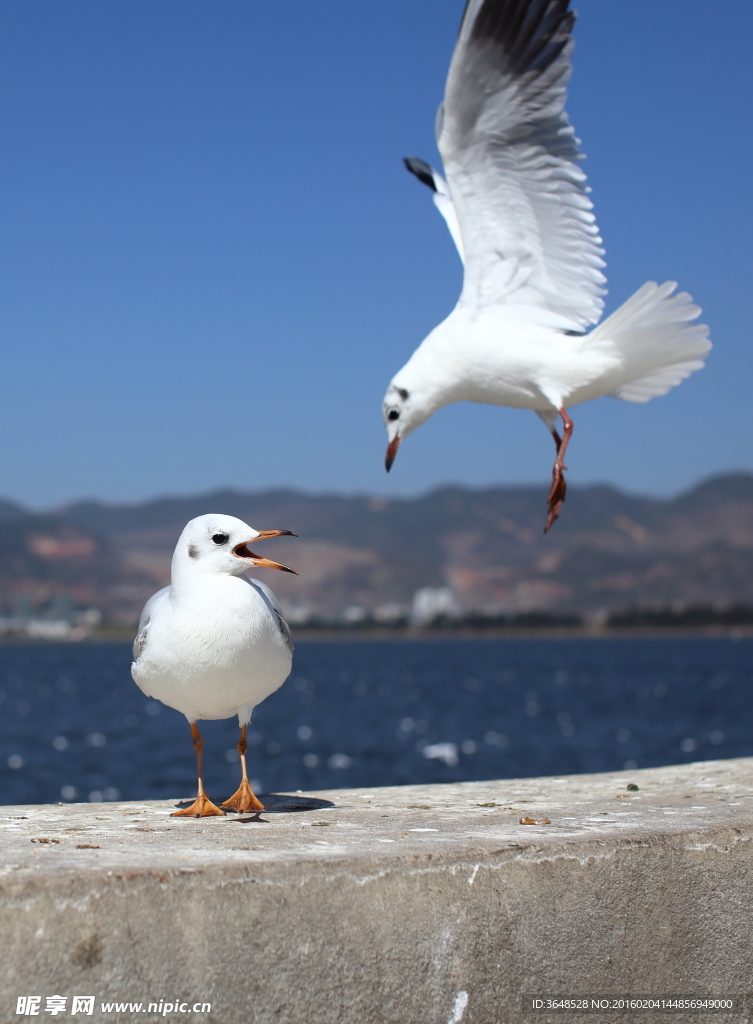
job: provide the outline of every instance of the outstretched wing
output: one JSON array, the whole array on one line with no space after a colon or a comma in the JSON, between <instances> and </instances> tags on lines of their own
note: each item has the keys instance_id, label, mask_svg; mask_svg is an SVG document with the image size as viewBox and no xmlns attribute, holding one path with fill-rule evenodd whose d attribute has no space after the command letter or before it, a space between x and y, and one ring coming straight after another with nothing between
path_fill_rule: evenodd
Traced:
<instances>
[{"instance_id":1,"label":"outstretched wing","mask_svg":"<svg viewBox=\"0 0 753 1024\"><path fill-rule=\"evenodd\" d=\"M598 321L603 305L603 254L584 175L577 165L582 156L564 107L571 68L573 12L568 10L569 0L468 0L448 76L444 101L437 119L437 139L461 231L466 273L460 303L477 307L500 302L539 307L561 319L564 327L580 330Z\"/></svg>"}]
</instances>

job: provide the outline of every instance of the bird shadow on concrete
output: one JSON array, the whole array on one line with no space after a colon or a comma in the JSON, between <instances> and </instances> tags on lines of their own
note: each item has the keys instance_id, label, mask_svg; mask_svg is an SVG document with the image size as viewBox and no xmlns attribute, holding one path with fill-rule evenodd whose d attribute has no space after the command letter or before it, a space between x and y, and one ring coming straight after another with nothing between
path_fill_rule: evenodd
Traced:
<instances>
[{"instance_id":1,"label":"bird shadow on concrete","mask_svg":"<svg viewBox=\"0 0 753 1024\"><path fill-rule=\"evenodd\" d=\"M279 814L296 813L306 811L319 810L335 806L331 801L309 797L274 794L260 794L259 798L264 805L264 811L244 816L232 817L230 821L239 824L266 823L268 819L262 818L261 814Z\"/></svg>"},{"instance_id":2,"label":"bird shadow on concrete","mask_svg":"<svg viewBox=\"0 0 753 1024\"><path fill-rule=\"evenodd\" d=\"M264 823L264 819L259 814L283 814L317 810L335 807L333 801L299 795L271 794L259 794L260 799L264 805L264 811L244 816L235 816L235 812L231 810L227 813L228 820L239 824L256 823ZM192 800L184 800L176 803L176 807L180 808L191 805Z\"/></svg>"},{"instance_id":3,"label":"bird shadow on concrete","mask_svg":"<svg viewBox=\"0 0 753 1024\"><path fill-rule=\"evenodd\" d=\"M265 808L265 813L292 813L330 808L335 806L333 802L328 800L300 795L270 794L261 794L260 799Z\"/></svg>"}]
</instances>

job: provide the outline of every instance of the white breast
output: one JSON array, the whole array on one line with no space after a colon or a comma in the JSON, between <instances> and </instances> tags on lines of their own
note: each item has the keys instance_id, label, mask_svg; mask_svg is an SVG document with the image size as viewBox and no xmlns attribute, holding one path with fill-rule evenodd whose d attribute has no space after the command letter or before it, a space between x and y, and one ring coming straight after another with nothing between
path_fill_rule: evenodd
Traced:
<instances>
[{"instance_id":1,"label":"white breast","mask_svg":"<svg viewBox=\"0 0 753 1024\"><path fill-rule=\"evenodd\" d=\"M556 395L559 404L605 374L618 360L601 346L585 346L583 338L565 335L557 323L533 322L527 311L505 306L495 306L476 311L460 306L422 343L400 375L400 380L409 390L427 387L431 395L442 395L434 404L438 407L453 401L472 401L542 411L552 408L551 395ZM546 316L541 312L539 319L546 321Z\"/></svg>"},{"instance_id":2,"label":"white breast","mask_svg":"<svg viewBox=\"0 0 753 1024\"><path fill-rule=\"evenodd\" d=\"M292 663L289 641L281 627L279 617L264 590L245 578L222 575L202 578L201 586L181 589L180 598L171 593L159 604L146 628L142 652L132 666L133 679L144 692L183 713L191 720L227 718L237 714L242 724L249 720L252 708L279 687L289 675Z\"/></svg>"}]
</instances>

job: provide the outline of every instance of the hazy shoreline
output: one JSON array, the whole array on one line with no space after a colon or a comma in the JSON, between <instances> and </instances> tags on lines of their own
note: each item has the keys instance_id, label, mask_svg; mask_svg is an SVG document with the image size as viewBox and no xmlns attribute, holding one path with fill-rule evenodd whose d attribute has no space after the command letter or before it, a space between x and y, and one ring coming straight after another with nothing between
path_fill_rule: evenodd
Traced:
<instances>
[{"instance_id":1,"label":"hazy shoreline","mask_svg":"<svg viewBox=\"0 0 753 1024\"><path fill-rule=\"evenodd\" d=\"M714 638L736 640L753 638L753 626L729 627L676 627L641 627L620 629L595 627L508 629L475 629L419 630L412 629L400 630L381 629L365 630L328 628L306 629L293 629L293 638L296 643L327 642L395 642L399 641L426 642L524 640L562 640L705 639ZM2 645L48 646L52 644L88 644L131 643L135 636L135 630L108 628L84 638L76 640L30 638L25 636L3 637L0 641Z\"/></svg>"}]
</instances>

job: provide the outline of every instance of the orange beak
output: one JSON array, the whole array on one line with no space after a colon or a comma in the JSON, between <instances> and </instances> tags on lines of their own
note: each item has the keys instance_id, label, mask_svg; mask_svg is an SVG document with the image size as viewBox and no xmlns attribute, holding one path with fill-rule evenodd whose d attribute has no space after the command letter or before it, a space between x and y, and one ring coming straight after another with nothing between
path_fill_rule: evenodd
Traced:
<instances>
[{"instance_id":1,"label":"orange beak","mask_svg":"<svg viewBox=\"0 0 753 1024\"><path fill-rule=\"evenodd\" d=\"M385 460L385 467L387 472L389 472L394 461L400 444L400 439L397 435L389 444L387 450Z\"/></svg>"},{"instance_id":2,"label":"orange beak","mask_svg":"<svg viewBox=\"0 0 753 1024\"><path fill-rule=\"evenodd\" d=\"M249 561L254 566L270 568L295 574L297 574L295 570L266 558L260 557L256 555L250 550L248 546L253 541L247 541L236 546L233 550L233 554L238 558ZM281 536L298 536L290 531L282 530L268 530L264 531L260 531L258 535L254 540L264 539L268 539Z\"/></svg>"}]
</instances>

